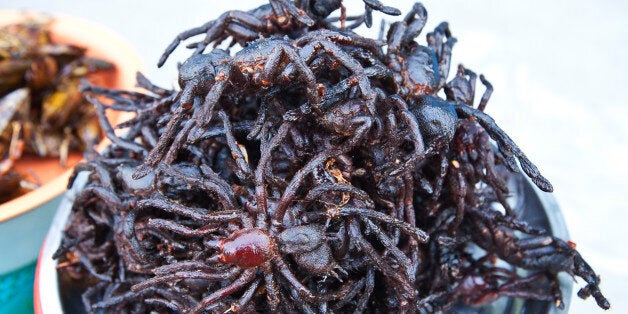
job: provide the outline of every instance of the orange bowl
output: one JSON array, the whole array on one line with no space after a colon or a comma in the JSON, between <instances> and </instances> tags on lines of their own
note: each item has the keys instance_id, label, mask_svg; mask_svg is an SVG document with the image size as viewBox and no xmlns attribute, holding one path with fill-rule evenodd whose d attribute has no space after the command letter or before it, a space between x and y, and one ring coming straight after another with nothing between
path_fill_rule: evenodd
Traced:
<instances>
[{"instance_id":1,"label":"orange bowl","mask_svg":"<svg viewBox=\"0 0 628 314\"><path fill-rule=\"evenodd\" d=\"M16 163L15 170L24 173L35 173L41 183L41 187L0 205L0 250L2 257L0 261L0 274L19 268L35 260L53 216L61 200L61 195L65 190L73 168L82 158L82 153L75 152L69 156L67 166L61 167L58 158L38 158L25 156ZM107 60L115 65L116 71L90 76L90 81L95 85L121 89L133 89L135 85L135 75L141 68L141 62L137 53L124 39L104 27L89 21L64 15L53 14L50 29L54 42L69 43L86 48L88 56ZM0 26L20 22L32 14L18 11L0 10ZM108 117L113 124L123 118L112 112ZM108 143L104 141L99 144L97 150L103 147Z\"/></svg>"}]
</instances>

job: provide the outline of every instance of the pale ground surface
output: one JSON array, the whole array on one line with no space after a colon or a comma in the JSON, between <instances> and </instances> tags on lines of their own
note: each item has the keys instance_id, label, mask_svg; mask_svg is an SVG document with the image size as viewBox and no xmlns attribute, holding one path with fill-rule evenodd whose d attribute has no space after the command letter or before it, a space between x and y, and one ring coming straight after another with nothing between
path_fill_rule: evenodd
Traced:
<instances>
[{"instance_id":1,"label":"pale ground surface","mask_svg":"<svg viewBox=\"0 0 628 314\"><path fill-rule=\"evenodd\" d=\"M487 110L539 167L556 188L555 196L563 210L573 241L577 242L579 251L602 276L602 288L613 305L613 313L628 313L628 252L626 248L628 209L625 203L628 190L628 128L627 83L628 64L624 58L628 55L628 3L620 1L565 0L549 2L539 0L517 2L456 0L452 1L424 1L430 16L426 30L431 30L440 21L447 20L459 41L454 48L453 66L460 62L479 73L484 73L496 88ZM156 83L168 87L176 86L176 62L170 61L160 70L155 65L163 50L180 31L200 25L228 8L251 9L264 1L233 1L189 0L177 2L112 0L108 1L30 0L11 1L0 4L0 8L27 9L64 13L87 18L105 25L124 36L136 47L146 64L146 75ZM570 313L600 312L592 300L583 301L574 296ZM413 1L383 1L407 12ZM170 60L182 60L190 53L180 48ZM357 12L356 0L345 0L350 12Z\"/></svg>"}]
</instances>

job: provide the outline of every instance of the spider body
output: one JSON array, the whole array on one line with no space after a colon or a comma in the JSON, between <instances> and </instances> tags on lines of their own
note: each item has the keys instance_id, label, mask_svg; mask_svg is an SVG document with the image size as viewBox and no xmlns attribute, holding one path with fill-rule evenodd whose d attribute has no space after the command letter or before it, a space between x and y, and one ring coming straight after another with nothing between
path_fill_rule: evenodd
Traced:
<instances>
[{"instance_id":1,"label":"spider body","mask_svg":"<svg viewBox=\"0 0 628 314\"><path fill-rule=\"evenodd\" d=\"M228 38L232 38L233 42L245 47L258 38L268 37L276 35L288 35L299 34L311 27L316 27L316 23L325 25L324 20L333 12L340 8L344 11L341 0L311 0L293 2L288 0L269 0L269 4L264 5L249 11L232 10L226 12L216 19L208 22L201 26L187 30L179 34L165 50L158 63L159 68L163 65L169 56L183 40L205 33L205 38L200 42L195 43L189 46L195 48L195 54L201 54L207 46L212 44L217 45ZM398 15L402 13L398 10L387 6L376 0L363 0L365 4L365 15L354 23L353 27L357 27L365 21L369 27L372 21L371 12L375 10L391 15Z\"/></svg>"},{"instance_id":2,"label":"spider body","mask_svg":"<svg viewBox=\"0 0 628 314\"><path fill-rule=\"evenodd\" d=\"M435 145L447 145L453 140L456 128L464 120L471 120L481 126L491 138L498 143L499 151L503 156L506 166L512 171L517 172L519 168L517 164L517 159L523 170L540 189L546 191L552 191L553 187L549 181L541 175L538 169L526 156L515 143L495 122L492 118L483 112L492 92L492 86L484 77L480 76L481 81L487 88L481 99L478 109L472 107L475 83L460 81L467 80L464 76L468 76L472 82L475 78L475 74L460 65L456 78L446 88L448 99L444 100L437 96L427 95L418 96L411 109L415 115L421 127L421 133L425 136L425 140L428 144L428 150Z\"/></svg>"},{"instance_id":3,"label":"spider body","mask_svg":"<svg viewBox=\"0 0 628 314\"><path fill-rule=\"evenodd\" d=\"M469 209L469 222L466 226L473 229L472 235L475 242L490 254L494 254L500 258L516 266L543 272L556 273L564 271L573 276L581 277L588 284L577 293L582 299L592 295L600 307L607 310L611 305L599 290L599 278L592 269L575 249L573 244L545 234L525 236L515 234L515 230L521 232L525 235L527 232L521 229L501 223L495 226L487 224L492 215L502 215L494 212L483 212L477 209ZM553 295L557 303L562 299L559 287L555 284L553 288Z\"/></svg>"},{"instance_id":4,"label":"spider body","mask_svg":"<svg viewBox=\"0 0 628 314\"><path fill-rule=\"evenodd\" d=\"M403 20L392 24L387 34L388 50L386 58L388 65L396 75L397 82L401 88L401 94L407 97L414 97L438 92L445 84L449 71L452 47L457 42L451 35L448 24L444 22L438 25L433 32L427 34L428 46L422 46L414 40L421 32L427 20L427 12L421 3L416 3L412 9Z\"/></svg>"}]
</instances>

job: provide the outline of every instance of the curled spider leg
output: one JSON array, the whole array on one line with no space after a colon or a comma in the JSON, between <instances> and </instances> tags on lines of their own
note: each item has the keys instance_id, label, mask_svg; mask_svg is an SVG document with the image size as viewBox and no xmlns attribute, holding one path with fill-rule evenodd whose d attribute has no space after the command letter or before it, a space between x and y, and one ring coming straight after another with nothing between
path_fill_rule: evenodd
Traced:
<instances>
[{"instance_id":1,"label":"curled spider leg","mask_svg":"<svg viewBox=\"0 0 628 314\"><path fill-rule=\"evenodd\" d=\"M492 84L485 79L484 75L480 75L480 80L486 87L486 89L484 93L478 106L478 110L483 111L485 111L484 110L489 99L493 91L493 87Z\"/></svg>"},{"instance_id":2,"label":"curled spider leg","mask_svg":"<svg viewBox=\"0 0 628 314\"><path fill-rule=\"evenodd\" d=\"M374 103L376 99L376 95L372 89L363 67L336 44L332 42L321 39L316 39L310 42L309 42L299 50L299 55L304 59L306 63L310 63L318 54L321 50L324 51L338 62L354 73L354 76L348 80L350 85L358 85L362 93L362 97L368 102L367 105L371 114L375 113Z\"/></svg>"},{"instance_id":3,"label":"curled spider leg","mask_svg":"<svg viewBox=\"0 0 628 314\"><path fill-rule=\"evenodd\" d=\"M417 293L417 292L413 285L413 280L399 272L397 272L377 253L375 248L364 238L360 230L360 226L356 220L351 220L349 227L349 232L355 244L377 267L387 278L397 281L408 297L413 298Z\"/></svg>"},{"instance_id":4,"label":"curled spider leg","mask_svg":"<svg viewBox=\"0 0 628 314\"><path fill-rule=\"evenodd\" d=\"M113 128L110 123L105 113L105 105L96 98L91 96L86 96L87 100L91 103L95 105L98 117L99 122L104 131L107 138L117 145L121 147L125 148L137 153L144 154L146 153L146 149L140 145L134 142L126 140L116 135Z\"/></svg>"},{"instance_id":5,"label":"curled spider leg","mask_svg":"<svg viewBox=\"0 0 628 314\"><path fill-rule=\"evenodd\" d=\"M332 157L344 154L354 147L356 140L348 139L338 147L333 147L325 150L317 154L294 175L277 204L275 211L272 218L272 223L274 228L278 227L283 225L283 219L288 206L294 198L301 184L307 175L316 169L320 165L324 163L328 159Z\"/></svg>"},{"instance_id":6,"label":"curled spider leg","mask_svg":"<svg viewBox=\"0 0 628 314\"><path fill-rule=\"evenodd\" d=\"M288 63L284 61L289 61L300 80L306 83L306 91L310 106L316 108L320 107L321 99L321 93L320 86L317 82L314 74L307 64L308 62L301 54L302 49L297 50L290 46L282 45L269 56L263 70L261 83L263 86L265 81L270 82L284 70L279 64Z\"/></svg>"},{"instance_id":7,"label":"curled spider leg","mask_svg":"<svg viewBox=\"0 0 628 314\"><path fill-rule=\"evenodd\" d=\"M217 203L225 210L233 210L237 208L235 197L231 188L226 188L225 181L221 179L217 176L213 176L212 173L207 173L208 167L204 169L204 173L210 174L210 178L194 177L187 175L171 166L164 164L160 164L159 169L169 176L183 181L191 187L197 187L208 192L217 197Z\"/></svg>"},{"instance_id":8,"label":"curled spider leg","mask_svg":"<svg viewBox=\"0 0 628 314\"><path fill-rule=\"evenodd\" d=\"M224 13L214 21L205 24L206 28L204 32L206 33L205 38L200 42L195 44L196 48L195 53L200 55L210 43L214 42L226 32L234 32L239 35L243 35L243 38L238 38L238 41L249 41L259 37L259 33L251 30L254 29L264 29L266 25L264 21L260 20L257 16L245 11L232 10ZM234 28L235 25L238 28Z\"/></svg>"},{"instance_id":9,"label":"curled spider leg","mask_svg":"<svg viewBox=\"0 0 628 314\"><path fill-rule=\"evenodd\" d=\"M228 285L217 290L202 299L196 307L190 311L190 314L197 314L201 313L209 308L217 301L242 289L246 285L253 281L257 274L257 271L254 269L247 269L242 272L240 276L234 280Z\"/></svg>"},{"instance_id":10,"label":"curled spider leg","mask_svg":"<svg viewBox=\"0 0 628 314\"><path fill-rule=\"evenodd\" d=\"M422 31L427 21L427 11L422 4L417 2L413 6L409 12L404 19L404 22L407 24L405 32L404 30L403 42L408 43L412 42Z\"/></svg>"},{"instance_id":11,"label":"curled spider leg","mask_svg":"<svg viewBox=\"0 0 628 314\"><path fill-rule=\"evenodd\" d=\"M304 301L312 303L333 301L344 298L350 291L353 282L348 282L342 285L337 291L325 293L324 295L319 295L315 294L300 281L281 257L276 257L273 261L274 265L282 276L294 290Z\"/></svg>"},{"instance_id":12,"label":"curled spider leg","mask_svg":"<svg viewBox=\"0 0 628 314\"><path fill-rule=\"evenodd\" d=\"M158 62L158 67L162 67L168 58L172 53L177 48L181 41L185 40L194 36L199 35L206 32L210 28L214 25L215 21L210 21L200 26L187 30L177 35L173 41L168 45L164 52L161 56Z\"/></svg>"},{"instance_id":13,"label":"curled spider leg","mask_svg":"<svg viewBox=\"0 0 628 314\"><path fill-rule=\"evenodd\" d=\"M306 12L299 8L295 6L295 5L292 1L284 0L269 0L270 3L274 10L278 5L293 17L297 19L301 23L309 27L313 26L316 22L310 18L306 13ZM279 12L275 11L276 15Z\"/></svg>"}]
</instances>

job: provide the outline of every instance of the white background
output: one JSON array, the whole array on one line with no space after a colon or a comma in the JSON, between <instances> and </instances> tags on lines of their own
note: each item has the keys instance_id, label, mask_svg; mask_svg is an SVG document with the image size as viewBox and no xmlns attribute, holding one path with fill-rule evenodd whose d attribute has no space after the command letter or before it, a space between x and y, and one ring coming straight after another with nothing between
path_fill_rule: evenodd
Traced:
<instances>
[{"instance_id":1,"label":"white background","mask_svg":"<svg viewBox=\"0 0 628 314\"><path fill-rule=\"evenodd\" d=\"M625 202L628 189L628 105L628 86L625 78L628 72L628 2L620 1L565 0L557 1L490 1L441 0L423 2L430 14L425 33L442 20L447 20L458 42L453 49L452 75L460 62L479 73L484 73L496 88L486 110L505 129L554 185L556 198L564 213L572 238L581 253L602 277L602 289L612 304L613 313L628 313L628 246L628 209ZM0 8L26 9L69 14L90 19L106 26L125 37L138 51L145 63L145 74L153 81L166 87L176 87L176 61L182 61L190 53L181 46L162 69L157 69L156 63L163 50L179 32L202 24L228 9L251 9L266 1L214 1L210 0L162 1L140 1L118 0L100 1L4 0ZM583 301L573 296L570 313L601 312L592 300ZM387 4L399 8L405 13L412 6L412 1L381 0ZM360 0L344 0L350 12L360 12ZM375 35L382 16L376 14ZM578 282L574 291L583 284Z\"/></svg>"}]
</instances>

